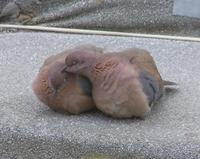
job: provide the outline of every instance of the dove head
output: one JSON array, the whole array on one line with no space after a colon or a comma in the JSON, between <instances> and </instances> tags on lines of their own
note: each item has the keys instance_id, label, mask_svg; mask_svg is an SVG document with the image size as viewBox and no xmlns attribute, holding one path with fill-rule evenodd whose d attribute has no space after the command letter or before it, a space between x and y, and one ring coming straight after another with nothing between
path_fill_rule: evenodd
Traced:
<instances>
[{"instance_id":1,"label":"dove head","mask_svg":"<svg viewBox=\"0 0 200 159\"><path fill-rule=\"evenodd\" d=\"M65 84L66 80L66 78L67 74L65 73L63 73L61 72L65 66L65 63L63 62L57 62L52 65L50 67L48 74L48 81L49 85L53 91L54 93L54 95L56 95L58 90Z\"/></svg>"},{"instance_id":2,"label":"dove head","mask_svg":"<svg viewBox=\"0 0 200 159\"><path fill-rule=\"evenodd\" d=\"M86 76L88 77L91 70L92 65L96 60L97 56L98 58L98 53L94 54L93 52L82 50L74 50L68 55L67 56L65 60L65 68L63 70L64 72L68 72L75 73ZM100 52L99 54L101 54Z\"/></svg>"}]
</instances>

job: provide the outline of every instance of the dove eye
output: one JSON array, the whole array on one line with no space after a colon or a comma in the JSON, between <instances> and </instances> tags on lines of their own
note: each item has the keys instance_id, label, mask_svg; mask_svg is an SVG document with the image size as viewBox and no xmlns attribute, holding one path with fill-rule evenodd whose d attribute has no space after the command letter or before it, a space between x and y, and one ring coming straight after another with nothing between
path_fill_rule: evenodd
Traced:
<instances>
[{"instance_id":1,"label":"dove eye","mask_svg":"<svg viewBox=\"0 0 200 159\"><path fill-rule=\"evenodd\" d=\"M77 64L79 62L77 60L73 60L69 61L71 60L67 61L66 59L67 62L66 63L68 67L72 67L72 66Z\"/></svg>"},{"instance_id":2,"label":"dove eye","mask_svg":"<svg viewBox=\"0 0 200 159\"><path fill-rule=\"evenodd\" d=\"M79 61L76 60L72 61L72 65L76 65L78 62Z\"/></svg>"}]
</instances>

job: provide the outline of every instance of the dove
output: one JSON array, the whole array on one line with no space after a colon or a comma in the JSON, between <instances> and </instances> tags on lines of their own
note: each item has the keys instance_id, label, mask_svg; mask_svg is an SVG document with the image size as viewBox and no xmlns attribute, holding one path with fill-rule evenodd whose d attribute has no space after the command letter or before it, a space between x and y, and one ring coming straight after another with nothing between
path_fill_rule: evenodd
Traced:
<instances>
[{"instance_id":1,"label":"dove","mask_svg":"<svg viewBox=\"0 0 200 159\"><path fill-rule=\"evenodd\" d=\"M91 84L89 80L82 76L76 75L75 74L66 72L64 73L61 72L65 65L65 59L70 49L56 55L51 56L46 59L40 69L38 74L32 83L32 87L33 91L40 101L55 111L71 113L72 114L79 114L83 112L89 111L95 107L93 100L91 96ZM90 51L94 53L101 53L103 52L101 48L98 48L92 45L82 45L71 50L78 49Z\"/></svg>"},{"instance_id":2,"label":"dove","mask_svg":"<svg viewBox=\"0 0 200 159\"><path fill-rule=\"evenodd\" d=\"M16 3L15 2L11 2L7 4L2 10L0 16L0 21L3 20L5 20L9 17L14 17L14 18L18 17L20 13L20 9Z\"/></svg>"},{"instance_id":3,"label":"dove","mask_svg":"<svg viewBox=\"0 0 200 159\"><path fill-rule=\"evenodd\" d=\"M66 66L63 70L63 72L69 72L78 74L87 77L91 81L92 85L92 96L97 108L104 113L110 116L118 118L144 117L151 111L150 105L157 101L162 95L164 84L159 73L152 57L149 53L143 50L137 49L129 49L125 51L105 54L92 54L91 52L80 50L73 51L66 57L65 62ZM165 82L169 84L175 84L172 82Z\"/></svg>"},{"instance_id":4,"label":"dove","mask_svg":"<svg viewBox=\"0 0 200 159\"><path fill-rule=\"evenodd\" d=\"M39 0L32 0L24 1L14 0L14 1L7 3L7 4L2 10L0 16L0 21L7 21L9 19L13 21L18 20L16 21L24 24L30 21L31 21L32 18L36 16L36 15L39 10L39 6L40 6L42 2Z\"/></svg>"},{"instance_id":5,"label":"dove","mask_svg":"<svg viewBox=\"0 0 200 159\"><path fill-rule=\"evenodd\" d=\"M169 88L169 90L176 88L176 87L173 86L177 86L177 83L171 81L163 80L159 72L158 71L156 64L153 58L149 52L143 49L133 48L129 48L131 49L127 49L118 53L116 53L116 55L127 60L128 60L131 65L137 65L140 71L139 74L140 82L142 83L143 89L143 90L148 97L149 105L151 106L155 104L160 98L163 95L164 91L165 88Z\"/></svg>"}]
</instances>

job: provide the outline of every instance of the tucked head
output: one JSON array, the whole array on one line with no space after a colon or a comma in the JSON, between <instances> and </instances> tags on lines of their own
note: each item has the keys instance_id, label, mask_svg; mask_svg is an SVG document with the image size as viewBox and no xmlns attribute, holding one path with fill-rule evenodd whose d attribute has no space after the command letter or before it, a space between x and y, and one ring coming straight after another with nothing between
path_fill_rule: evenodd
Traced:
<instances>
[{"instance_id":1,"label":"tucked head","mask_svg":"<svg viewBox=\"0 0 200 159\"><path fill-rule=\"evenodd\" d=\"M84 74L86 70L87 72L88 70L96 59L99 54L101 54L102 53L96 54L95 54L92 52L84 50L76 49L78 50L74 50L68 55L67 56L65 60L65 69L64 67L63 72L69 72L73 73Z\"/></svg>"},{"instance_id":2,"label":"tucked head","mask_svg":"<svg viewBox=\"0 0 200 159\"><path fill-rule=\"evenodd\" d=\"M67 74L66 76L66 73L63 73L61 72L65 66L65 63L63 62L55 62L54 64L50 66L48 73L48 81L49 85L54 92L56 94L58 90L62 87L63 84L65 84Z\"/></svg>"}]
</instances>

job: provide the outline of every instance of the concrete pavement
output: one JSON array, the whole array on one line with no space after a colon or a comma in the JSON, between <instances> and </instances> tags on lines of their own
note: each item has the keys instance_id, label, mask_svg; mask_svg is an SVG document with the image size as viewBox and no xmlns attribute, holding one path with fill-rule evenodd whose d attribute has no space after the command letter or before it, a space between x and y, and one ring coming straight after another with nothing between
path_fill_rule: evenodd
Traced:
<instances>
[{"instance_id":1,"label":"concrete pavement","mask_svg":"<svg viewBox=\"0 0 200 159\"><path fill-rule=\"evenodd\" d=\"M137 38L79 35L61 34L32 32L2 33L0 35L0 138L0 158L7 159L14 158L18 159L25 158L90 158L87 156L93 156L101 154L102 158L129 158L188 158L196 159L200 158L200 78L200 43L166 40ZM178 90L167 94L153 109L150 115L144 120L133 119L123 120L116 120L95 111L77 115L60 114L52 111L37 100L31 89L31 83L44 59L48 56L60 52L66 48L85 43L91 43L104 48L110 51L120 49L131 47L137 47L146 49L150 51L154 57L163 78L169 80L175 81L180 85Z\"/></svg>"}]
</instances>

